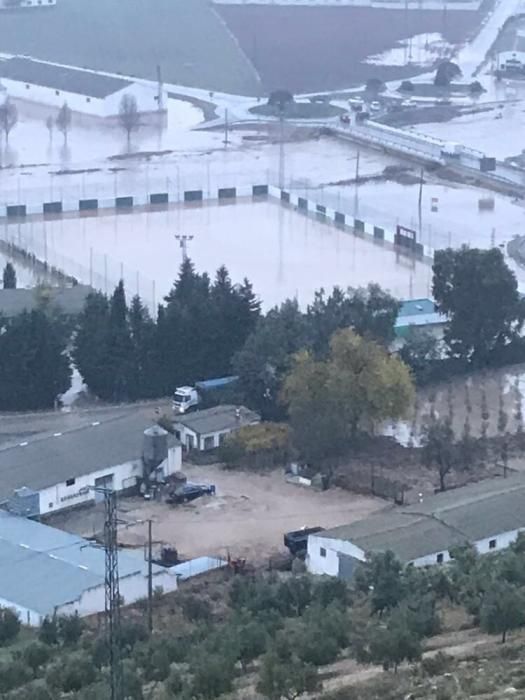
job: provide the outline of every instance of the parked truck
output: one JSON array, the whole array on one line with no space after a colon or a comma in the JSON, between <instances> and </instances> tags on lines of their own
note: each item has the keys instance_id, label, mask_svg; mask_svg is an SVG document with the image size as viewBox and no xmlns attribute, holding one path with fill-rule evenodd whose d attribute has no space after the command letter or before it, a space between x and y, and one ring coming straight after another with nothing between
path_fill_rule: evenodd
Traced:
<instances>
[{"instance_id":1,"label":"parked truck","mask_svg":"<svg viewBox=\"0 0 525 700\"><path fill-rule=\"evenodd\" d=\"M196 382L194 386L185 386L177 387L174 393L172 404L174 413L179 414L183 414L199 406L211 405L214 403L211 399L215 394L224 392L227 388L231 388L238 379L237 375L224 377Z\"/></svg>"}]
</instances>

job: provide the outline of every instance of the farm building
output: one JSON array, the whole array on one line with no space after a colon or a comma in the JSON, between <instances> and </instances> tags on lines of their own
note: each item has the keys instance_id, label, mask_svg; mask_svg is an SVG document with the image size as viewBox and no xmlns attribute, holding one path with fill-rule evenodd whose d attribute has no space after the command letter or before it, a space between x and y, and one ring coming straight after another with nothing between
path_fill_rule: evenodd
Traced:
<instances>
[{"instance_id":1,"label":"farm building","mask_svg":"<svg viewBox=\"0 0 525 700\"><path fill-rule=\"evenodd\" d=\"M176 435L187 450L196 449L202 451L218 448L225 436L244 426L260 423L260 415L242 406L238 407L231 405L220 405L215 407L177 417L174 426Z\"/></svg>"},{"instance_id":2,"label":"farm building","mask_svg":"<svg viewBox=\"0 0 525 700\"><path fill-rule=\"evenodd\" d=\"M79 537L34 521L0 510L0 606L11 608L17 612L22 623L31 626L39 626L45 616L78 614L84 616L105 611L105 553L103 548ZM147 564L142 551L134 553L120 552L118 558L120 591L124 604L130 604L148 595ZM176 590L178 576L174 570L153 565L153 587L161 586L164 592Z\"/></svg>"},{"instance_id":3,"label":"farm building","mask_svg":"<svg viewBox=\"0 0 525 700\"><path fill-rule=\"evenodd\" d=\"M11 289L0 289L0 316L7 318L15 317L25 311L29 312L44 306L55 310L67 316L77 316L82 312L87 296L93 289L86 285L76 285L69 287L39 287L27 289L23 288Z\"/></svg>"},{"instance_id":4,"label":"farm building","mask_svg":"<svg viewBox=\"0 0 525 700\"><path fill-rule=\"evenodd\" d=\"M167 92L151 84L135 82L127 79L108 76L95 72L23 57L17 57L0 62L0 81L9 97L59 109L65 102L73 112L95 117L104 118L116 117L119 113L121 101L124 95L131 95L135 97L139 113L144 114L158 113L160 107L167 105Z\"/></svg>"},{"instance_id":5,"label":"farm building","mask_svg":"<svg viewBox=\"0 0 525 700\"><path fill-rule=\"evenodd\" d=\"M461 488L432 496L415 505L388 509L361 521L317 533L308 537L307 564L308 570L312 573L350 578L357 564L365 560L368 554L392 551L402 563L423 566L445 563L450 560L450 550L457 545L472 543L481 554L504 549L515 540L519 532L525 530L525 475L521 474L504 479L491 479Z\"/></svg>"},{"instance_id":6,"label":"farm building","mask_svg":"<svg viewBox=\"0 0 525 700\"><path fill-rule=\"evenodd\" d=\"M411 299L402 302L394 328L397 339L405 338L411 328L416 327L433 334L438 338L442 337L445 325L447 321L446 317L438 312L433 301L427 298Z\"/></svg>"},{"instance_id":7,"label":"farm building","mask_svg":"<svg viewBox=\"0 0 525 700\"><path fill-rule=\"evenodd\" d=\"M154 417L143 409L124 409L121 413L107 420L89 422L62 432L38 434L25 440L0 446L0 502L8 502L11 511L26 515L43 515L102 499L104 495L89 490L89 487L111 488L117 491L134 491L144 479L161 481L181 468L181 447L175 438L154 423Z\"/></svg>"}]
</instances>

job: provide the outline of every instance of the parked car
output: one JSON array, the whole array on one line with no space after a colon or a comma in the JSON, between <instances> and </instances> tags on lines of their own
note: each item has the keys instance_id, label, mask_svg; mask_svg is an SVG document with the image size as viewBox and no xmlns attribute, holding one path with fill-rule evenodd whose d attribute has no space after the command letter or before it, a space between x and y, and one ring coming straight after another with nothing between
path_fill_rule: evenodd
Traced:
<instances>
[{"instance_id":1,"label":"parked car","mask_svg":"<svg viewBox=\"0 0 525 700\"><path fill-rule=\"evenodd\" d=\"M186 484L171 491L166 498L166 503L173 504L180 504L187 503L205 495L215 495L216 491L215 485L211 484L200 484L186 483Z\"/></svg>"}]
</instances>

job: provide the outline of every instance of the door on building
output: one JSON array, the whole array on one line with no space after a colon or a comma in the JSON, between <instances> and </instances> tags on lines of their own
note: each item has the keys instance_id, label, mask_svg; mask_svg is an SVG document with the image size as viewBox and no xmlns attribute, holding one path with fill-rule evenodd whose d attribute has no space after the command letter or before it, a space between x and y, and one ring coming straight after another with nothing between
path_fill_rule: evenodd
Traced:
<instances>
[{"instance_id":1,"label":"door on building","mask_svg":"<svg viewBox=\"0 0 525 700\"><path fill-rule=\"evenodd\" d=\"M114 488L114 478L113 474L109 474L99 478L95 479L95 488L112 489ZM95 491L95 502L98 503L104 501L104 494L99 491Z\"/></svg>"}]
</instances>

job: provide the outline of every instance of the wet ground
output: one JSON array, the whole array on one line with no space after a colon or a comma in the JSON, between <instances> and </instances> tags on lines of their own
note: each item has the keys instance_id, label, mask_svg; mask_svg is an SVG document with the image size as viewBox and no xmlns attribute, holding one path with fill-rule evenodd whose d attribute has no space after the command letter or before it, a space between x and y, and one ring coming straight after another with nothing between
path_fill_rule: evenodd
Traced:
<instances>
[{"instance_id":1,"label":"wet ground","mask_svg":"<svg viewBox=\"0 0 525 700\"><path fill-rule=\"evenodd\" d=\"M139 293L151 309L170 291L183 256L174 234L194 236L188 244L188 254L199 269L212 275L220 265L226 264L235 282L248 277L267 308L294 296L304 305L312 301L315 289L364 285L376 281L399 298L428 296L432 270L428 264L411 261L366 239L303 215L274 201L255 202L240 200L237 204L181 205L162 211L127 214L101 214L97 216L3 225L0 236L14 241L81 280L109 292L123 275L129 294Z\"/></svg>"}]
</instances>

